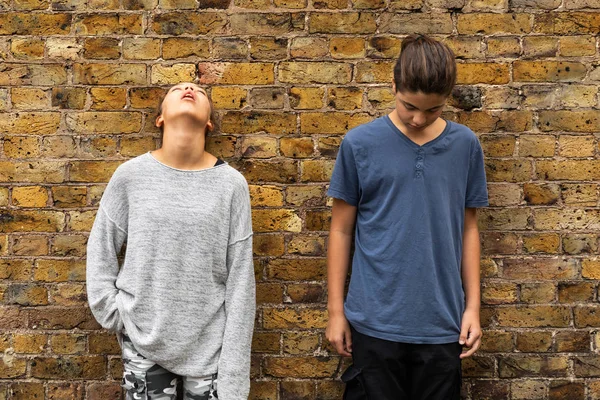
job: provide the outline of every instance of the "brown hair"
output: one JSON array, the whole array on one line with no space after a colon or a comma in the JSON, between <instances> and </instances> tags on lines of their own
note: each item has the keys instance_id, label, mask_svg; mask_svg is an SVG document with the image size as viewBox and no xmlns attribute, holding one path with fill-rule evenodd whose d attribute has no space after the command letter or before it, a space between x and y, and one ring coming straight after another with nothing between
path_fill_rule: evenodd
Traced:
<instances>
[{"instance_id":1,"label":"brown hair","mask_svg":"<svg viewBox=\"0 0 600 400\"><path fill-rule=\"evenodd\" d=\"M207 95L211 109L211 112L209 117L211 122L212 122L213 128L211 131L206 130L205 135L206 137L210 133L215 133L218 128L218 123L216 118L216 114L211 96L207 90ZM167 94L171 87L167 91L160 96L157 107L156 111L155 120L162 115L162 106L165 98ZM164 124L159 127L160 133L160 139L162 142L164 131Z\"/></svg>"},{"instance_id":2,"label":"brown hair","mask_svg":"<svg viewBox=\"0 0 600 400\"><path fill-rule=\"evenodd\" d=\"M456 81L456 66L454 53L448 46L425 35L411 35L402 40L401 51L394 68L394 76L396 91L421 92L427 94L438 94L447 96L451 93Z\"/></svg>"}]
</instances>

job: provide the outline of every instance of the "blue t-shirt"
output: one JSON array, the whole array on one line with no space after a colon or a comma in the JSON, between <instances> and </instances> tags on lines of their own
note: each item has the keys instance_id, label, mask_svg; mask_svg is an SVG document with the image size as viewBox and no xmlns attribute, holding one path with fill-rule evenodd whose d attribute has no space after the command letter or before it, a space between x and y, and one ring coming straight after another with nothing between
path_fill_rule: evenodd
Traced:
<instances>
[{"instance_id":1,"label":"blue t-shirt","mask_svg":"<svg viewBox=\"0 0 600 400\"><path fill-rule=\"evenodd\" d=\"M342 142L327 194L357 207L355 245L350 286L345 303L345 316L360 334L397 342L439 344L458 341L465 300L461 277L461 263L465 208L488 206L488 199L482 149L475 134L468 127L448 121L444 131L435 139L421 146L410 140L385 116L350 130Z\"/></svg>"}]
</instances>

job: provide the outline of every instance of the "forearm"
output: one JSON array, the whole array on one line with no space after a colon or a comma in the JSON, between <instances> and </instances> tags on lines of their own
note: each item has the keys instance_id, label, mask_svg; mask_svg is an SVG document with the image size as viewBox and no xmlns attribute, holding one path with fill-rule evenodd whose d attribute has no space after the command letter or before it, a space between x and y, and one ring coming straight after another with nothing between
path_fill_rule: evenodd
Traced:
<instances>
[{"instance_id":1,"label":"forearm","mask_svg":"<svg viewBox=\"0 0 600 400\"><path fill-rule=\"evenodd\" d=\"M238 399L247 398L249 387L250 363L250 353L255 311L255 283L252 254L252 236L229 246L227 260L229 274L226 284L226 297L225 302L226 322L218 368L219 378L219 394L225 399Z\"/></svg>"},{"instance_id":2,"label":"forearm","mask_svg":"<svg viewBox=\"0 0 600 400\"><path fill-rule=\"evenodd\" d=\"M328 311L330 315L339 314L343 313L344 294L345 284L349 268L350 260L351 235L340 231L331 231L329 239L329 244L327 256L327 270L328 302Z\"/></svg>"},{"instance_id":3,"label":"forearm","mask_svg":"<svg viewBox=\"0 0 600 400\"><path fill-rule=\"evenodd\" d=\"M479 312L480 306L480 248L479 231L476 222L476 217L471 216L470 220L475 219L475 223L471 222L466 224L463 239L462 275L463 288L465 293L465 298L466 302L465 306L467 310L471 310Z\"/></svg>"}]
</instances>

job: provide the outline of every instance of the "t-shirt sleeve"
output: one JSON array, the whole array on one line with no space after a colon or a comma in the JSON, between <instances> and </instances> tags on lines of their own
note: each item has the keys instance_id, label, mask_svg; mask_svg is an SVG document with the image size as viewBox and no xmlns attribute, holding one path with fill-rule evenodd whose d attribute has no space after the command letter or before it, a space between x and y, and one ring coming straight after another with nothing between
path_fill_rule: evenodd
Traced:
<instances>
[{"instance_id":1,"label":"t-shirt sleeve","mask_svg":"<svg viewBox=\"0 0 600 400\"><path fill-rule=\"evenodd\" d=\"M360 196L359 179L353 150L349 141L345 138L341 144L335 164L330 183L327 195L331 197L341 199L353 206L357 206Z\"/></svg>"},{"instance_id":2,"label":"t-shirt sleeve","mask_svg":"<svg viewBox=\"0 0 600 400\"><path fill-rule=\"evenodd\" d=\"M488 206L488 195L484 161L483 152L481 146L477 140L472 147L470 161L467 184L465 208L475 208Z\"/></svg>"}]
</instances>

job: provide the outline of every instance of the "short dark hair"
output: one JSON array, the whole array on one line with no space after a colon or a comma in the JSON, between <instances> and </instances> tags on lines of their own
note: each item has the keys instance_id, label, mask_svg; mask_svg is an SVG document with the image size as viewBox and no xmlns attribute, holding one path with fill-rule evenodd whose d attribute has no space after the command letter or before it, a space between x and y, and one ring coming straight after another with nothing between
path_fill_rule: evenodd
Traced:
<instances>
[{"instance_id":1,"label":"short dark hair","mask_svg":"<svg viewBox=\"0 0 600 400\"><path fill-rule=\"evenodd\" d=\"M450 95L456 81L456 65L454 53L448 46L425 35L411 35L402 40L401 51L394 68L394 78L397 91L419 92L430 94Z\"/></svg>"}]
</instances>

